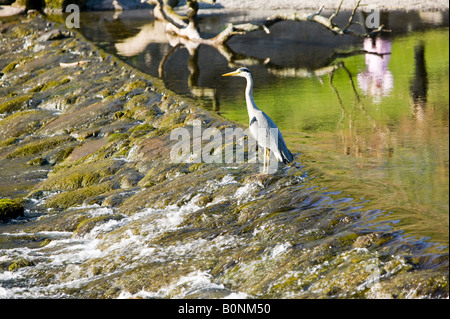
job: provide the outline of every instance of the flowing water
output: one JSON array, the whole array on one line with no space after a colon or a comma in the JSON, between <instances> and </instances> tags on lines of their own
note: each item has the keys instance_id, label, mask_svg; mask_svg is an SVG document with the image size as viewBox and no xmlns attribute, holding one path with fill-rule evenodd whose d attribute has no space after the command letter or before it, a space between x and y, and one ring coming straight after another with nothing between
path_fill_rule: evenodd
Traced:
<instances>
[{"instance_id":1,"label":"flowing water","mask_svg":"<svg viewBox=\"0 0 450 319\"><path fill-rule=\"evenodd\" d=\"M321 298L448 297L448 12L382 13L382 21L394 32L373 41L350 37L335 37L319 27L301 23L281 23L272 27L270 36L261 32L235 37L224 47L194 46L180 43L166 34L164 25L154 19L148 11L82 13L81 31L86 38L140 70L162 80L169 89L199 101L204 108L246 126L248 121L243 96L245 82L239 78L221 78L221 74L241 65L250 67L255 79L255 101L279 126L298 162L266 177L258 175L254 165L176 165L160 159L146 158L144 148L135 146L150 140L149 153L169 145L149 133L135 130L142 122L127 122L115 116L125 100L103 99L105 88L115 93L137 73L118 68L103 58L75 74L82 80L56 92L83 94L91 98L53 113L45 102L39 116L53 116L58 119L35 134L52 135L69 122L72 136L86 136L71 155L95 149L96 162L70 162L66 171L58 167L26 165L31 158L16 160L0 159L1 193L10 196L24 196L41 180L38 192L28 195L25 217L0 224L0 298L251 298ZM66 194L80 195L79 190L66 189L65 175L83 179L85 175L101 185L121 184L117 188L61 209L48 205ZM224 15L210 14L201 17L200 27L205 37L213 36L228 22L259 21L272 12L256 12L249 15L238 13ZM102 100L101 108L113 112L114 116L97 115L89 103ZM80 59L94 59L96 54L78 46L73 55ZM141 89L137 94L153 94L144 108L151 108L159 93L150 93ZM122 132L106 141L105 132ZM72 117L69 112L86 115L86 119ZM47 53L48 65L58 58ZM36 74L45 78L49 72L39 70ZM8 76L14 80L20 85L21 77ZM90 112L80 113L87 104ZM48 48L64 44L52 43Z\"/></svg>"},{"instance_id":2,"label":"flowing water","mask_svg":"<svg viewBox=\"0 0 450 319\"><path fill-rule=\"evenodd\" d=\"M244 125L249 124L243 96L245 84L243 79L220 78L221 74L243 64L251 69L255 82L254 97L257 105L273 118L283 133L291 151L302 154L301 161L319 172L318 185L369 199L371 207L394 213L393 218L401 220L401 225L414 236L429 237L448 246L449 208L449 143L449 68L448 12L384 12L380 21L393 32L376 40L334 36L319 26L287 22L274 25L269 36L262 31L234 38L227 44L232 56L230 63L216 48L205 46L187 48L166 35L163 23L155 21L147 10L114 15L110 13L89 13L84 15L81 32L88 38L137 68L154 76L162 78L168 87L178 93L201 99L207 108ZM257 12L252 14L238 13L231 15L206 15L201 17L200 26L204 37L214 36L226 23L257 22L274 12ZM382 55L357 53L362 49Z\"/></svg>"}]
</instances>

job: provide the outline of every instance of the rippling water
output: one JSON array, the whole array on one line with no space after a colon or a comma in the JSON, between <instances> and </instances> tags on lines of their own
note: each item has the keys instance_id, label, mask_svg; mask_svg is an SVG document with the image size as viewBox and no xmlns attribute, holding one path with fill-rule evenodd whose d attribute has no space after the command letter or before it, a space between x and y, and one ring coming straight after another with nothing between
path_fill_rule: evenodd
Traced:
<instances>
[{"instance_id":1,"label":"rippling water","mask_svg":"<svg viewBox=\"0 0 450 319\"><path fill-rule=\"evenodd\" d=\"M153 171L160 180L153 186L115 190L128 201L106 207L88 204L59 210L47 209L44 204L56 194L50 191L29 199L25 217L1 225L0 244L0 298L261 298L320 298L329 297L374 298L397 297L403 298L448 296L448 30L429 27L446 25L447 13L434 13L430 15L392 13L383 17L395 25L408 25L408 30L395 31L392 37L369 42L352 38L338 39L311 26L306 33L295 23L276 27L268 38L260 33L234 39L229 45L234 54L233 64L248 64L256 78L255 100L280 126L291 149L298 154L299 163L283 167L275 174L260 176L251 164L223 166L207 165L196 167L157 162L143 171ZM243 124L248 122L242 97L244 82L219 78L228 69L228 62L213 48L201 46L191 56L184 47L171 44L160 24L145 12L125 12L119 17L113 13L91 13L83 15L82 32L89 38L141 70L162 78L172 90L202 100L205 107ZM235 16L212 16L202 18L207 35L215 33L227 21L241 21L248 18L239 14ZM391 52L382 57L369 55L333 55L334 51L347 52L361 48ZM12 163L0 173L6 178L10 189L22 163ZM128 156L115 158L114 163L126 172L133 171L133 152L129 150ZM36 180L44 177L30 168Z\"/></svg>"},{"instance_id":2,"label":"rippling water","mask_svg":"<svg viewBox=\"0 0 450 319\"><path fill-rule=\"evenodd\" d=\"M246 126L248 121L243 97L244 79L221 79L221 74L236 66L243 65L250 67L255 79L255 100L258 106L271 116L282 131L291 150L302 155L302 161L320 177L316 180L321 186L345 192L353 197L360 196L371 200L371 207L392 213L412 235L431 238L448 245L449 208L448 165L449 144L448 49L448 12L382 12L381 22L393 31L390 35L376 40L334 36L320 27L308 24L286 22L275 25L269 35L259 32L233 38L228 44L232 56L231 63L215 48L204 45L188 49L166 35L163 23L157 21L146 11L137 11L113 17L112 13L89 13L84 15L83 34L109 51L141 70L164 80L167 86L175 92L200 99L206 107ZM238 12L232 15L205 15L201 17L200 27L205 37L213 36L228 22L259 21L273 12L258 12L250 15ZM353 54L361 49L386 55ZM337 65L341 66L332 72L326 68Z\"/></svg>"},{"instance_id":3,"label":"rippling water","mask_svg":"<svg viewBox=\"0 0 450 319\"><path fill-rule=\"evenodd\" d=\"M71 208L57 215L47 214L32 217L2 226L0 263L14 262L0 276L0 298L85 298L203 298L250 298L261 297L292 298L309 298L336 294L342 297L358 297L364 291L369 298L384 298L390 290L377 287L378 280L389 280L411 268L411 264L403 255L407 252L422 269L445 267L445 257L439 253L442 248L426 242L403 237L399 231L393 231L393 223L382 223L377 219L384 213L378 210L364 210L364 202L341 197L339 193L322 192L299 178L291 180L292 185L286 189L286 179L280 175L272 184L265 187L258 182L244 182L232 171L219 180L210 180L187 191L184 197L194 196L183 205L170 205L162 209L146 208L130 216L119 214L119 210L96 205ZM79 216L90 219L102 218L103 222L84 230L79 226L75 232L58 230L58 220L71 220ZM198 198L205 193L211 194L215 199L205 206L198 204ZM418 291L401 288L403 297L421 296ZM238 223L230 209L237 203L241 210ZM218 195L227 187L235 190L231 198ZM274 191L282 191L275 206L269 201ZM262 200L263 204L254 215L251 207ZM427 275L416 272L419 282Z\"/></svg>"}]
</instances>

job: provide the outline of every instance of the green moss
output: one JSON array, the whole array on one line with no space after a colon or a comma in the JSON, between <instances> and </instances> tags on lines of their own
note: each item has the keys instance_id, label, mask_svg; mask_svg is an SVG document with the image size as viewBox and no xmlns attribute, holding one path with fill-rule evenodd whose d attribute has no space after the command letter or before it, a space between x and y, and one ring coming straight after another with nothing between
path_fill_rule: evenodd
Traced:
<instances>
[{"instance_id":1,"label":"green moss","mask_svg":"<svg viewBox=\"0 0 450 319\"><path fill-rule=\"evenodd\" d=\"M16 218L20 216L24 216L24 206L19 201L10 199L8 198L2 198L4 199L0 199L0 220L4 221L5 220L11 218Z\"/></svg>"},{"instance_id":2,"label":"green moss","mask_svg":"<svg viewBox=\"0 0 450 319\"><path fill-rule=\"evenodd\" d=\"M124 90L125 92L129 92L140 88L143 89L147 88L149 86L145 81L141 80L138 80L127 84L124 86Z\"/></svg>"},{"instance_id":3,"label":"green moss","mask_svg":"<svg viewBox=\"0 0 450 319\"><path fill-rule=\"evenodd\" d=\"M204 166L206 164L204 163L195 163L191 164L188 168L188 171L193 172L198 170Z\"/></svg>"},{"instance_id":4,"label":"green moss","mask_svg":"<svg viewBox=\"0 0 450 319\"><path fill-rule=\"evenodd\" d=\"M156 129L151 125L147 124L143 124L134 127L129 130L128 132L130 132L132 138L136 138L144 135Z\"/></svg>"},{"instance_id":5,"label":"green moss","mask_svg":"<svg viewBox=\"0 0 450 319\"><path fill-rule=\"evenodd\" d=\"M10 72L15 69L18 64L15 60L14 62L9 63L6 67L3 68L2 73L6 74L6 73Z\"/></svg>"},{"instance_id":6,"label":"green moss","mask_svg":"<svg viewBox=\"0 0 450 319\"><path fill-rule=\"evenodd\" d=\"M112 95L114 93L108 88L103 89L101 92L100 92L97 94L103 98L105 98Z\"/></svg>"},{"instance_id":7,"label":"green moss","mask_svg":"<svg viewBox=\"0 0 450 319\"><path fill-rule=\"evenodd\" d=\"M85 187L78 189L57 194L52 197L45 203L46 207L51 208L60 208L64 209L78 205L82 204L86 199L105 193L114 189L114 185L113 182L105 182L103 183Z\"/></svg>"},{"instance_id":8,"label":"green moss","mask_svg":"<svg viewBox=\"0 0 450 319\"><path fill-rule=\"evenodd\" d=\"M147 122L152 122L155 117L158 113L154 108L145 106L137 106L132 108L125 111L125 115L130 118Z\"/></svg>"},{"instance_id":9,"label":"green moss","mask_svg":"<svg viewBox=\"0 0 450 319\"><path fill-rule=\"evenodd\" d=\"M99 162L81 164L69 168L66 166L60 166L54 170L52 174L39 186L39 190L50 190L54 191L61 190L73 190L97 184L105 177L114 174L118 169L117 162L110 160L97 161Z\"/></svg>"},{"instance_id":10,"label":"green moss","mask_svg":"<svg viewBox=\"0 0 450 319\"><path fill-rule=\"evenodd\" d=\"M64 0L45 0L45 8L48 9L63 9L63 3L66 1Z\"/></svg>"},{"instance_id":11,"label":"green moss","mask_svg":"<svg viewBox=\"0 0 450 319\"><path fill-rule=\"evenodd\" d=\"M30 261L22 257L21 257L9 265L8 270L11 271L15 271L19 269L20 268L24 267L33 266L33 263Z\"/></svg>"},{"instance_id":12,"label":"green moss","mask_svg":"<svg viewBox=\"0 0 450 319\"><path fill-rule=\"evenodd\" d=\"M39 157L37 157L32 159L26 163L27 165L36 166L42 166L48 164L47 160L45 158Z\"/></svg>"},{"instance_id":13,"label":"green moss","mask_svg":"<svg viewBox=\"0 0 450 319\"><path fill-rule=\"evenodd\" d=\"M6 158L18 158L25 157L41 153L48 150L52 149L60 145L69 141L74 140L69 136L55 136L53 137L43 138L33 141L22 146L18 147L14 150L6 155Z\"/></svg>"},{"instance_id":14,"label":"green moss","mask_svg":"<svg viewBox=\"0 0 450 319\"><path fill-rule=\"evenodd\" d=\"M124 91L122 91L112 95L108 96L103 100L107 101L120 100L125 100L128 92Z\"/></svg>"},{"instance_id":15,"label":"green moss","mask_svg":"<svg viewBox=\"0 0 450 319\"><path fill-rule=\"evenodd\" d=\"M49 238L44 239L41 243L40 246L41 247L43 247L47 245L51 242L53 241Z\"/></svg>"},{"instance_id":16,"label":"green moss","mask_svg":"<svg viewBox=\"0 0 450 319\"><path fill-rule=\"evenodd\" d=\"M13 28L12 31L12 35L17 38L23 38L28 36L32 34L32 30L29 29L24 26L19 25L19 26Z\"/></svg>"},{"instance_id":17,"label":"green moss","mask_svg":"<svg viewBox=\"0 0 450 319\"><path fill-rule=\"evenodd\" d=\"M299 278L296 277L298 276L292 275L286 278L282 281L272 286L271 285L270 291L271 289L271 293L276 293L280 291L287 290L291 290L297 288L299 285Z\"/></svg>"},{"instance_id":18,"label":"green moss","mask_svg":"<svg viewBox=\"0 0 450 319\"><path fill-rule=\"evenodd\" d=\"M66 83L70 82L70 79L66 77L59 81L57 80L55 80L47 82L44 84L39 85L30 90L32 92L40 92L48 90L56 87Z\"/></svg>"},{"instance_id":19,"label":"green moss","mask_svg":"<svg viewBox=\"0 0 450 319\"><path fill-rule=\"evenodd\" d=\"M160 128L167 128L172 129L177 127L184 123L185 118L184 115L183 115L179 113L173 113L163 117L160 122L159 125Z\"/></svg>"},{"instance_id":20,"label":"green moss","mask_svg":"<svg viewBox=\"0 0 450 319\"><path fill-rule=\"evenodd\" d=\"M349 234L340 238L339 237L339 242L340 246L345 247L351 246L359 237L359 235L355 233L350 233L352 234Z\"/></svg>"},{"instance_id":21,"label":"green moss","mask_svg":"<svg viewBox=\"0 0 450 319\"><path fill-rule=\"evenodd\" d=\"M10 137L12 138L3 139L5 140L0 140L0 148L3 148L11 145L15 143L16 139L16 137Z\"/></svg>"},{"instance_id":22,"label":"green moss","mask_svg":"<svg viewBox=\"0 0 450 319\"><path fill-rule=\"evenodd\" d=\"M23 107L25 103L29 101L33 96L32 94L25 94L27 95L23 95L12 98L2 103L0 103L0 114L3 113L10 113L18 110Z\"/></svg>"},{"instance_id":23,"label":"green moss","mask_svg":"<svg viewBox=\"0 0 450 319\"><path fill-rule=\"evenodd\" d=\"M48 9L59 9L64 10L68 4L75 4L79 6L81 10L83 8L87 1L88 0L43 0L41 1L45 2L45 8Z\"/></svg>"},{"instance_id":24,"label":"green moss","mask_svg":"<svg viewBox=\"0 0 450 319\"><path fill-rule=\"evenodd\" d=\"M144 124L133 127L129 131L133 133L140 132L146 132L151 131L155 129L152 125L147 124Z\"/></svg>"},{"instance_id":25,"label":"green moss","mask_svg":"<svg viewBox=\"0 0 450 319\"><path fill-rule=\"evenodd\" d=\"M109 220L114 219L120 219L119 217L115 216L108 215L106 216L99 216L86 219L82 221L78 224L76 229L74 232L73 236L82 236L88 233L96 226Z\"/></svg>"},{"instance_id":26,"label":"green moss","mask_svg":"<svg viewBox=\"0 0 450 319\"><path fill-rule=\"evenodd\" d=\"M39 109L31 110L27 110L14 112L0 121L0 140L4 138L5 139L16 138L35 131L48 119L50 118L49 112ZM10 145L11 143L6 143L6 145ZM0 145L3 143L0 141Z\"/></svg>"},{"instance_id":27,"label":"green moss","mask_svg":"<svg viewBox=\"0 0 450 319\"><path fill-rule=\"evenodd\" d=\"M56 151L50 156L49 161L51 165L55 165L54 164L63 162L72 152L75 148L75 146L66 146L68 147L64 147Z\"/></svg>"},{"instance_id":28,"label":"green moss","mask_svg":"<svg viewBox=\"0 0 450 319\"><path fill-rule=\"evenodd\" d=\"M125 105L124 108L127 109L132 109L132 108L144 105L148 102L149 98L149 95L145 94L140 94L135 96L128 101Z\"/></svg>"},{"instance_id":29,"label":"green moss","mask_svg":"<svg viewBox=\"0 0 450 319\"><path fill-rule=\"evenodd\" d=\"M28 116L36 114L40 111L32 110L34 111L27 110L25 111L23 111L17 112L3 119L0 123L0 127L5 125L6 124L12 124L18 122L19 119L25 116L26 117L30 117Z\"/></svg>"},{"instance_id":30,"label":"green moss","mask_svg":"<svg viewBox=\"0 0 450 319\"><path fill-rule=\"evenodd\" d=\"M121 118L126 114L122 111L118 111L114 113L114 119L116 119L116 120Z\"/></svg>"},{"instance_id":31,"label":"green moss","mask_svg":"<svg viewBox=\"0 0 450 319\"><path fill-rule=\"evenodd\" d=\"M109 136L108 137L108 142L111 142L119 140L126 139L128 138L128 134L124 133L114 133Z\"/></svg>"}]
</instances>

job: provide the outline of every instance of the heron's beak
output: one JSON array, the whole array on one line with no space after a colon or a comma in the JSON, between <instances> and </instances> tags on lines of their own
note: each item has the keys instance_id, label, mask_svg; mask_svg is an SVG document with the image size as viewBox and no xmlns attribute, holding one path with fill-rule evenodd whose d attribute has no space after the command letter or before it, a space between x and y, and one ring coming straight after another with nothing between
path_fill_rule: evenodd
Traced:
<instances>
[{"instance_id":1,"label":"heron's beak","mask_svg":"<svg viewBox=\"0 0 450 319\"><path fill-rule=\"evenodd\" d=\"M235 71L221 75L224 76L236 76L241 72L239 71Z\"/></svg>"}]
</instances>

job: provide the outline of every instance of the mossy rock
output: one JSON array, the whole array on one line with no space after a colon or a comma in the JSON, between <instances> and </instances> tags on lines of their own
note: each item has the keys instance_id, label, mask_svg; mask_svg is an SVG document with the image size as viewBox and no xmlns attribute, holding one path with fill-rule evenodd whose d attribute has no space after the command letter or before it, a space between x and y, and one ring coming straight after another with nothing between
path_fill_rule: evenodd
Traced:
<instances>
[{"instance_id":1,"label":"mossy rock","mask_svg":"<svg viewBox=\"0 0 450 319\"><path fill-rule=\"evenodd\" d=\"M7 219L11 219L24 216L24 206L19 201L10 199L8 198L2 198L4 199L0 199L0 220L2 221L6 221Z\"/></svg>"},{"instance_id":2,"label":"mossy rock","mask_svg":"<svg viewBox=\"0 0 450 319\"><path fill-rule=\"evenodd\" d=\"M6 155L6 158L22 158L38 154L42 154L44 152L55 148L58 146L73 140L73 138L69 136L62 135L60 136L56 136L44 138L37 139L18 147Z\"/></svg>"},{"instance_id":3,"label":"mossy rock","mask_svg":"<svg viewBox=\"0 0 450 319\"><path fill-rule=\"evenodd\" d=\"M33 94L25 94L27 95L22 95L14 97L9 99L4 102L0 103L0 114L3 113L11 113L20 109L27 105L28 101L33 98Z\"/></svg>"},{"instance_id":4,"label":"mossy rock","mask_svg":"<svg viewBox=\"0 0 450 319\"><path fill-rule=\"evenodd\" d=\"M154 107L142 106L136 106L136 107L129 109L126 110L123 115L127 116L127 117L142 121L144 121L148 123L151 123L159 113Z\"/></svg>"},{"instance_id":5,"label":"mossy rock","mask_svg":"<svg viewBox=\"0 0 450 319\"><path fill-rule=\"evenodd\" d=\"M128 134L124 133L114 133L108 136L108 140L109 144L111 142L122 140L127 140L128 138Z\"/></svg>"},{"instance_id":6,"label":"mossy rock","mask_svg":"<svg viewBox=\"0 0 450 319\"><path fill-rule=\"evenodd\" d=\"M34 93L39 92L47 91L47 90L55 88L66 83L70 82L70 79L66 77L65 77L61 80L55 80L47 82L43 84L37 86L30 90L30 91Z\"/></svg>"},{"instance_id":7,"label":"mossy rock","mask_svg":"<svg viewBox=\"0 0 450 319\"><path fill-rule=\"evenodd\" d=\"M172 129L180 126L180 124L183 124L185 120L186 116L185 114L175 113L171 113L173 114L169 114L162 117L160 122L159 123L159 128L167 128Z\"/></svg>"},{"instance_id":8,"label":"mossy rock","mask_svg":"<svg viewBox=\"0 0 450 319\"><path fill-rule=\"evenodd\" d=\"M19 111L14 113L0 121L0 140L18 137L32 132L38 129L44 122L49 121L47 120L53 116L47 111L41 110L27 110L23 111Z\"/></svg>"},{"instance_id":9,"label":"mossy rock","mask_svg":"<svg viewBox=\"0 0 450 319\"><path fill-rule=\"evenodd\" d=\"M43 166L48 164L47 160L44 158L40 157L36 157L27 162L26 164L32 166Z\"/></svg>"},{"instance_id":10,"label":"mossy rock","mask_svg":"<svg viewBox=\"0 0 450 319\"><path fill-rule=\"evenodd\" d=\"M141 124L143 125L138 125L130 129L128 132L132 133L131 136L132 138L136 138L142 136L155 130L155 129L152 125L148 124Z\"/></svg>"},{"instance_id":11,"label":"mossy rock","mask_svg":"<svg viewBox=\"0 0 450 319\"><path fill-rule=\"evenodd\" d=\"M53 165L55 165L59 163L64 161L73 151L75 149L76 143L71 143L62 145L45 153L44 155L46 160L48 164Z\"/></svg>"},{"instance_id":12,"label":"mossy rock","mask_svg":"<svg viewBox=\"0 0 450 319\"><path fill-rule=\"evenodd\" d=\"M123 90L125 92L130 92L137 89L144 89L150 86L146 81L142 80L137 80L130 83L128 83L124 85Z\"/></svg>"},{"instance_id":13,"label":"mossy rock","mask_svg":"<svg viewBox=\"0 0 450 319\"><path fill-rule=\"evenodd\" d=\"M11 145L15 143L17 139L16 137L11 137L13 138L8 138L0 140L0 148L3 148Z\"/></svg>"},{"instance_id":14,"label":"mossy rock","mask_svg":"<svg viewBox=\"0 0 450 319\"><path fill-rule=\"evenodd\" d=\"M138 106L146 105L149 101L152 96L146 92L142 94L139 94L133 97L124 105L124 109L131 109Z\"/></svg>"},{"instance_id":15,"label":"mossy rock","mask_svg":"<svg viewBox=\"0 0 450 319\"><path fill-rule=\"evenodd\" d=\"M33 262L29 260L22 257L19 258L11 263L8 268L9 271L13 271L12 272L24 267L34 266Z\"/></svg>"},{"instance_id":16,"label":"mossy rock","mask_svg":"<svg viewBox=\"0 0 450 319\"><path fill-rule=\"evenodd\" d=\"M2 73L5 74L10 72L15 69L18 64L16 61L12 61L14 62L11 62L3 68Z\"/></svg>"},{"instance_id":17,"label":"mossy rock","mask_svg":"<svg viewBox=\"0 0 450 319\"><path fill-rule=\"evenodd\" d=\"M83 204L84 201L88 199L108 192L114 189L114 183L110 181L103 183L85 187L78 189L57 194L52 197L46 201L45 206L49 208L60 208L65 209L79 205Z\"/></svg>"},{"instance_id":18,"label":"mossy rock","mask_svg":"<svg viewBox=\"0 0 450 319\"><path fill-rule=\"evenodd\" d=\"M122 218L119 216L105 215L107 216L100 216L89 218L80 222L77 227L72 236L75 237L82 237L87 234L95 227L110 220L119 220Z\"/></svg>"},{"instance_id":19,"label":"mossy rock","mask_svg":"<svg viewBox=\"0 0 450 319\"><path fill-rule=\"evenodd\" d=\"M49 190L53 191L66 190L75 190L77 189L95 185L101 182L104 178L112 175L120 168L120 164L116 161L112 160L104 160L91 163L86 163L68 168L69 167L61 166L56 168L53 172L39 187L40 190Z\"/></svg>"},{"instance_id":20,"label":"mossy rock","mask_svg":"<svg viewBox=\"0 0 450 319\"><path fill-rule=\"evenodd\" d=\"M139 181L138 186L147 188L163 182L164 181L178 175L185 174L189 173L187 169L183 165L175 164L168 164L164 165L159 165L154 167L150 169L144 177Z\"/></svg>"}]
</instances>

